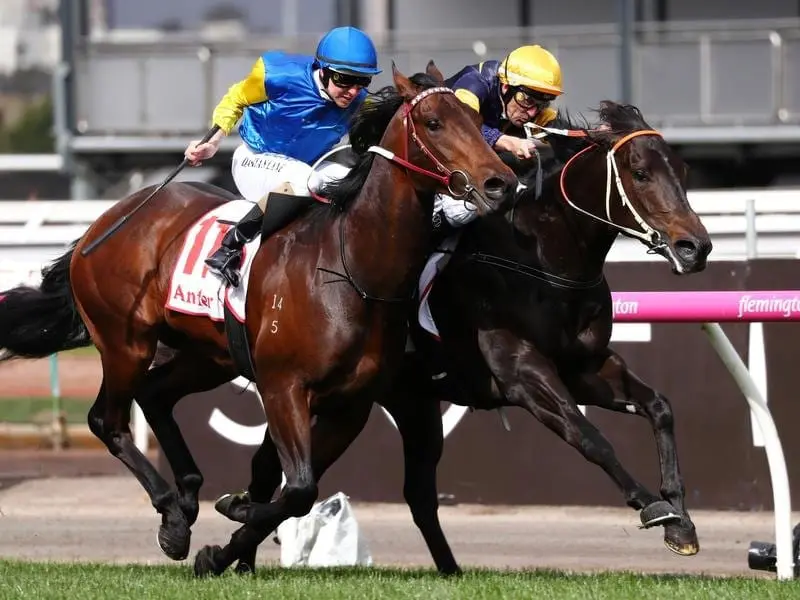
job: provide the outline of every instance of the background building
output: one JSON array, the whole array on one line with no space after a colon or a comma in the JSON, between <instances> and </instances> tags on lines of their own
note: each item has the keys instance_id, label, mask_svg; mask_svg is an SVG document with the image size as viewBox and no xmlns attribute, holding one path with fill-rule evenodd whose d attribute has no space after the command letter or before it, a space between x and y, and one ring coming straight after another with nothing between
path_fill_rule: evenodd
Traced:
<instances>
[{"instance_id":1,"label":"background building","mask_svg":"<svg viewBox=\"0 0 800 600\"><path fill-rule=\"evenodd\" d=\"M554 51L563 66L566 92L557 104L588 115L601 99L625 100L638 106L652 125L659 128L692 165L692 188L793 185L800 180L796 172L800 151L800 4L795 0L734 1L646 0L503 0L493 3L476 0L141 0L0 0L0 127L13 126L30 106L52 98L56 163L74 185L64 194L79 198L115 198L163 176L175 164L188 141L205 133L214 106L229 85L244 75L259 54L270 47L311 53L322 31L339 24L354 24L370 32L379 44L384 73L375 80L375 87L388 83L391 60L405 71L420 70L431 57L447 75L468 63L502 56L516 46L537 41ZM226 162L237 142L233 135L207 169L190 171L192 176L230 185Z\"/></svg>"}]
</instances>

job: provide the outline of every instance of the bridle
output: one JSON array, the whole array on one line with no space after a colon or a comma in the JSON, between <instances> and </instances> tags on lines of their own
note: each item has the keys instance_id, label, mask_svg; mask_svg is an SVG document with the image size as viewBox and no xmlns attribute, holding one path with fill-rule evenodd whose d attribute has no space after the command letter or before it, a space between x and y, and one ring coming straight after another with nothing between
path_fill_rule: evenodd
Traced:
<instances>
[{"instance_id":1,"label":"bridle","mask_svg":"<svg viewBox=\"0 0 800 600\"><path fill-rule=\"evenodd\" d=\"M433 179L446 187L449 193L457 199L480 194L471 183L469 176L462 170L450 170L437 158L418 136L411 114L414 108L424 99L434 94L454 94L453 90L447 87L440 86L426 89L422 91L409 101L405 102L402 109L403 125L405 130L404 143L404 157L399 157L394 153L380 146L370 146L367 150L403 167L410 170ZM341 279L325 282L330 283L341 281L350 284L363 300L397 303L408 301L406 297L387 298L371 295L356 282L351 272L346 260L344 226L344 218L340 222L340 258L344 273L340 273L323 268L318 268L321 271L336 275ZM431 161L438 172L432 171L411 163L408 159L409 155L408 141L409 137L413 142ZM464 182L462 191L453 190L453 182L456 177L462 177ZM329 201L309 188L312 197L323 202Z\"/></svg>"},{"instance_id":2,"label":"bridle","mask_svg":"<svg viewBox=\"0 0 800 600\"><path fill-rule=\"evenodd\" d=\"M578 206L570 199L566 189L566 174L571 164L581 155L600 146L594 145L588 146L575 154L568 160L561 172L559 181L561 192L565 202L574 210L613 227L629 235L645 242L652 252L666 245L660 233L651 227L639 214L631 202L624 188L615 156L616 151L626 143L634 138L647 135L662 137L661 133L655 130L639 130L630 133L618 139L606 154L606 168L607 172L605 205L607 219L594 214ZM628 210L641 229L640 231L617 224L611 218L612 171L622 206Z\"/></svg>"},{"instance_id":3,"label":"bridle","mask_svg":"<svg viewBox=\"0 0 800 600\"><path fill-rule=\"evenodd\" d=\"M435 94L455 94L451 88L442 86L425 89L409 101L405 102L402 108L403 114L403 125L405 130L404 143L404 157L397 156L394 152L377 145L370 146L367 151L380 156L407 169L433 179L446 187L449 194L455 198L464 198L476 196L483 198L478 190L472 185L470 177L463 170L450 170L439 160L417 135L415 124L411 116L411 112L423 99ZM409 154L408 143L409 137L435 166L436 171L429 170L414 164L408 160ZM334 148L316 160L311 170L315 171L317 166L325 159L333 154L351 146L347 145ZM317 200L326 203L329 200L308 187L309 194ZM463 188L459 190L454 189L454 182L460 177L463 181Z\"/></svg>"},{"instance_id":4,"label":"bridle","mask_svg":"<svg viewBox=\"0 0 800 600\"><path fill-rule=\"evenodd\" d=\"M570 198L566 190L566 174L569 168L578 157L601 146L594 144L585 147L570 158L561 170L559 184L564 201L574 210L613 227L645 242L648 247L648 253L657 252L667 246L661 234L652 228L638 213L630 201L622 183L615 157L616 151L630 140L640 136L650 135L662 137L661 132L649 129L632 132L618 139L607 153L606 158L607 177L606 184L606 218L594 214L576 205ZM573 280L561 277L556 277L551 273L495 256L478 253L468 256L473 260L509 270L547 282L554 286L569 289L589 289L598 285L603 281L602 273L596 278L590 281ZM639 231L614 223L610 213L612 191L611 182L613 172L617 190L623 207L628 209L643 231ZM525 126L528 139L536 139L551 135L557 135L569 137L587 137L589 133L585 130L552 128L532 123ZM536 198L541 194L542 186L541 160L537 160L537 170L535 188ZM513 206L510 219L513 224L515 206ZM531 128L539 129L540 133L532 133Z\"/></svg>"},{"instance_id":5,"label":"bridle","mask_svg":"<svg viewBox=\"0 0 800 600\"><path fill-rule=\"evenodd\" d=\"M566 190L566 175L569 167L581 155L599 147L596 143L584 148L571 157L564 166L560 174L560 189L565 202L573 209L594 219L609 225L629 235L645 242L649 248L648 252L653 252L661 249L666 246L660 233L653 229L638 213L630 201L624 189L615 156L616 151L630 140L644 135L663 137L659 131L649 129L632 132L618 139L607 153L606 158L607 177L606 190L606 219L583 209L572 202ZM612 188L611 184L612 172L614 176L617 191L620 197L621 203L632 215L642 231L625 227L613 222L610 212L611 208L611 196ZM553 135L572 137L588 137L588 131L603 131L601 130L577 130L552 128L532 123L525 126L528 139L535 139ZM537 173L536 190L538 195L541 191L541 168L539 160L539 169ZM532 134L531 129L540 129L540 133Z\"/></svg>"},{"instance_id":6,"label":"bridle","mask_svg":"<svg viewBox=\"0 0 800 600\"><path fill-rule=\"evenodd\" d=\"M464 198L480 194L472 184L469 176L463 170L450 170L437 158L418 136L411 112L424 99L435 94L455 94L451 88L441 86L426 89L417 94L414 98L404 104L403 109L403 124L406 131L404 138L404 157L399 157L394 153L380 146L374 145L369 147L367 151L377 154L410 170L436 180L447 188L448 193L455 198ZM410 162L408 142L409 137L434 165L437 172L426 169ZM454 189L454 182L460 177L463 181L463 188L459 190Z\"/></svg>"}]
</instances>

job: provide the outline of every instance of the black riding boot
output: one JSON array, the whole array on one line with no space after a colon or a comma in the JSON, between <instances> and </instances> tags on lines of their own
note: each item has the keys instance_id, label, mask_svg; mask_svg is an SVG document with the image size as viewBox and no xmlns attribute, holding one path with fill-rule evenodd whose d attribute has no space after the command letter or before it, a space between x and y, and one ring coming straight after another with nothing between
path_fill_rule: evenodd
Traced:
<instances>
[{"instance_id":1,"label":"black riding boot","mask_svg":"<svg viewBox=\"0 0 800 600\"><path fill-rule=\"evenodd\" d=\"M431 390L438 399L453 402L462 394L455 382L454 376L448 373L449 362L445 354L444 344L418 328L412 335L412 341L421 358L423 371L429 377Z\"/></svg>"},{"instance_id":2,"label":"black riding boot","mask_svg":"<svg viewBox=\"0 0 800 600\"><path fill-rule=\"evenodd\" d=\"M211 271L222 277L233 287L237 287L240 282L240 275L238 270L241 266L242 250L245 244L254 238L260 232L264 215L259 206L255 204L252 209L233 227L225 234L220 247L204 262L210 267Z\"/></svg>"}]
</instances>

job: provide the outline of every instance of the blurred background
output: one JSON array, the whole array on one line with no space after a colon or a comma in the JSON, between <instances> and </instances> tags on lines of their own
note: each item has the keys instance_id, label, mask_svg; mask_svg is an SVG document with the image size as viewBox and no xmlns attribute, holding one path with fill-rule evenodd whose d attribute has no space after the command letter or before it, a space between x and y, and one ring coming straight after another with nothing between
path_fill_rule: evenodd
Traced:
<instances>
[{"instance_id":1,"label":"blurred background","mask_svg":"<svg viewBox=\"0 0 800 600\"><path fill-rule=\"evenodd\" d=\"M501 57L516 46L536 42L552 50L563 66L566 93L559 102L574 111L586 111L605 98L632 102L691 162L693 188L790 185L798 182L797 166L800 153L800 3L796 0L558 0L221 0L0 0L0 152L43 154L22 164L8 157L0 165L9 178L0 188L1 198L116 199L162 177L177 161L188 141L206 132L212 109L230 84L244 76L258 55L269 48L311 53L323 30L347 23L366 29L378 43L384 74L376 79L374 87L387 83L392 59L403 71L419 71L433 57L446 76L467 64ZM234 135L213 167L191 171L191 176L231 186L226 162L237 142ZM38 169L34 179L13 169Z\"/></svg>"}]
</instances>

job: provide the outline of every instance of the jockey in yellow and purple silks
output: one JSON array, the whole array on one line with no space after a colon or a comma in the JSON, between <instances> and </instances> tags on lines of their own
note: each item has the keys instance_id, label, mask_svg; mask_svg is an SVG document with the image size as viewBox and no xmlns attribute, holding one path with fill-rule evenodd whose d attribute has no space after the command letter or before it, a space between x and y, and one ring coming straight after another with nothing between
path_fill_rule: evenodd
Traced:
<instances>
[{"instance_id":1,"label":"jockey in yellow and purple silks","mask_svg":"<svg viewBox=\"0 0 800 600\"><path fill-rule=\"evenodd\" d=\"M212 120L221 129L207 143L191 142L184 153L191 165L198 165L215 154L223 137L231 132L240 119L239 134L243 142L234 152L232 164L233 179L241 195L256 206L226 234L219 249L206 260L212 272L223 277L233 286L238 286L242 247L259 232L264 214L257 204L281 184L288 183L296 193L306 193L307 185L317 189L324 182L344 175L348 168L334 163L323 164L311 180L311 164L336 145L348 132L351 119L367 95L367 88L373 76L379 73L375 45L365 33L353 27L341 27L330 30L320 41L314 56L288 54L281 51L269 51L258 58L249 75L231 87L214 110Z\"/></svg>"},{"instance_id":2,"label":"jockey in yellow and purple silks","mask_svg":"<svg viewBox=\"0 0 800 600\"><path fill-rule=\"evenodd\" d=\"M530 45L515 49L501 61L486 61L476 65L468 65L445 82L460 100L481 114L483 119L482 132L486 142L498 152L509 152L520 159L530 159L534 153L532 141L527 139L523 125L531 122L545 126L555 119L557 112L549 104L563 93L561 68L557 60L549 51L538 45ZM434 211L435 219L444 218L449 225L458 227L471 221L478 215L464 202L442 194L436 196Z\"/></svg>"}]
</instances>

